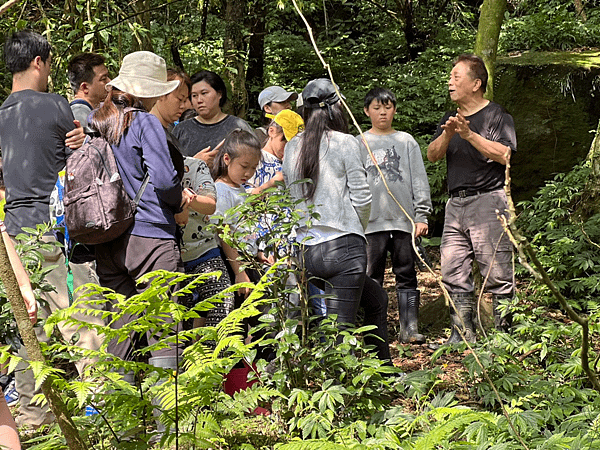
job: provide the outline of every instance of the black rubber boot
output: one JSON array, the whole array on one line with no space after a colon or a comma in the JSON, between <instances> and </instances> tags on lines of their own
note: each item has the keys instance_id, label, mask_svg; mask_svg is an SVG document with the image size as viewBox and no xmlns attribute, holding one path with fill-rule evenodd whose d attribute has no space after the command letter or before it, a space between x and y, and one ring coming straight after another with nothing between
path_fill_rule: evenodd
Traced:
<instances>
[{"instance_id":1,"label":"black rubber boot","mask_svg":"<svg viewBox=\"0 0 600 450\"><path fill-rule=\"evenodd\" d=\"M391 357L389 347L387 328L387 316L388 296L386 291L375 281L367 277L361 298L361 305L363 306L365 313L363 325L375 325L377 328L367 333L375 336L365 336L365 342L366 344L375 346L379 359L391 365Z\"/></svg>"},{"instance_id":2,"label":"black rubber boot","mask_svg":"<svg viewBox=\"0 0 600 450\"><path fill-rule=\"evenodd\" d=\"M466 341L472 343L476 342L476 328L474 322L474 311L475 303L473 293L449 293L456 307L456 311L450 304L450 315L452 331L451 335L445 344L457 344L462 342L461 336L458 330L462 330L464 336Z\"/></svg>"},{"instance_id":3,"label":"black rubber boot","mask_svg":"<svg viewBox=\"0 0 600 450\"><path fill-rule=\"evenodd\" d=\"M403 343L425 343L425 336L418 332L418 313L420 301L420 293L418 290L398 289L397 292L399 312L399 319L400 327L399 340Z\"/></svg>"},{"instance_id":4,"label":"black rubber boot","mask_svg":"<svg viewBox=\"0 0 600 450\"><path fill-rule=\"evenodd\" d=\"M492 294L493 302L493 312L494 322L495 328L499 331L507 333L509 332L512 326L512 315L510 311L505 311L503 315L498 309L501 300L513 300L513 294Z\"/></svg>"}]
</instances>

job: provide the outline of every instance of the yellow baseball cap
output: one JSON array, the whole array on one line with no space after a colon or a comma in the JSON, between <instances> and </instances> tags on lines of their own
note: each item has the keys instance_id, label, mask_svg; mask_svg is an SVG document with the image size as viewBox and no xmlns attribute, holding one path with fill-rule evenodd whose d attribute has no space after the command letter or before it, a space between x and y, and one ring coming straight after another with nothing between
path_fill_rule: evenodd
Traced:
<instances>
[{"instance_id":1,"label":"yellow baseball cap","mask_svg":"<svg viewBox=\"0 0 600 450\"><path fill-rule=\"evenodd\" d=\"M287 109L280 111L277 115L273 116L272 114L266 114L266 117L271 118L280 126L282 127L285 137L288 142L295 136L300 132L304 130L304 123L302 117L294 111Z\"/></svg>"}]
</instances>

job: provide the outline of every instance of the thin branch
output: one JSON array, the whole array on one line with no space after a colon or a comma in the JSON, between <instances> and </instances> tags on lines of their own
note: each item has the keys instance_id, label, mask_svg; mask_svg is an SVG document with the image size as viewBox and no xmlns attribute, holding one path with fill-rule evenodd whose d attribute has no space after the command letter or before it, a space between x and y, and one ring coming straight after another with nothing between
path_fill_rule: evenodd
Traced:
<instances>
[{"instance_id":1,"label":"thin branch","mask_svg":"<svg viewBox=\"0 0 600 450\"><path fill-rule=\"evenodd\" d=\"M128 20L136 17L143 14L164 8L175 3L183 1L184 0L171 0L171 1L164 3L160 5L136 12L103 27L98 28L88 32L83 32L78 35L74 39L65 50L61 55L61 57L67 54L73 45L78 41L82 39L87 35L97 33L104 30L109 29L124 22Z\"/></svg>"},{"instance_id":2,"label":"thin branch","mask_svg":"<svg viewBox=\"0 0 600 450\"><path fill-rule=\"evenodd\" d=\"M374 0L368 0L366 1L379 9L386 14L393 20L397 23L402 26L404 26L404 22L399 18L397 13L395 11L391 10L390 9Z\"/></svg>"},{"instance_id":3,"label":"thin branch","mask_svg":"<svg viewBox=\"0 0 600 450\"><path fill-rule=\"evenodd\" d=\"M509 219L503 218L503 225L509 236L517 248L521 262L534 277L545 284L550 290L570 319L580 325L582 329L581 358L581 365L592 385L595 390L600 392L600 382L595 372L590 368L589 361L589 318L579 315L569 304L558 288L551 279L537 256L537 252L533 248L526 238L522 236L516 224L516 216L514 203L512 199L510 188L510 149L506 156L506 170L505 191L507 195L509 207ZM530 265L527 260L531 261Z\"/></svg>"},{"instance_id":4,"label":"thin branch","mask_svg":"<svg viewBox=\"0 0 600 450\"><path fill-rule=\"evenodd\" d=\"M347 111L354 125L359 131L361 136L370 156L374 159L374 156L365 138L363 133L352 112L346 103L335 82L333 76L330 66L324 59L316 43L312 30L305 17L302 13L296 1L292 0L295 9L302 19L307 29L311 41L316 54L327 71L330 79L340 100ZM517 437L523 447L528 450L528 448L522 439L519 432L514 425L506 409L502 400L487 371L469 342L466 341L464 334L460 327L456 327L459 334L473 355L477 363L481 369L483 375L492 388L506 418L509 425ZM428 270L435 278L442 291L447 302L456 310L456 306L442 282L440 276L435 273L423 259L419 256L415 243L415 223L391 192L388 186L385 178L378 165L375 165L379 172L384 183L388 193L410 221L412 226L412 243L414 251L421 260ZM459 316L463 328L466 328L465 324L461 317Z\"/></svg>"},{"instance_id":5,"label":"thin branch","mask_svg":"<svg viewBox=\"0 0 600 450\"><path fill-rule=\"evenodd\" d=\"M587 241L592 245L599 249L600 249L600 245L596 243L593 241L592 240L586 231L585 231L583 222L579 222L579 225L583 235L584 235Z\"/></svg>"},{"instance_id":6,"label":"thin branch","mask_svg":"<svg viewBox=\"0 0 600 450\"><path fill-rule=\"evenodd\" d=\"M1 6L0 7L0 15L1 15L13 6L21 1L22 0L9 0Z\"/></svg>"}]
</instances>

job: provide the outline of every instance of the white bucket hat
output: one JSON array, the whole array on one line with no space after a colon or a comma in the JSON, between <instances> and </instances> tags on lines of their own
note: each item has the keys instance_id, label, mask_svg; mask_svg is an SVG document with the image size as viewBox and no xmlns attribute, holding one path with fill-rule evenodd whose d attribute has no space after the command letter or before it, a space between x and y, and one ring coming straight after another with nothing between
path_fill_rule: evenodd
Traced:
<instances>
[{"instance_id":1,"label":"white bucket hat","mask_svg":"<svg viewBox=\"0 0 600 450\"><path fill-rule=\"evenodd\" d=\"M118 76L108 83L107 85L140 98L153 98L168 94L176 89L181 81L177 80L167 81L167 72L165 60L161 57L149 51L139 51L128 54L124 58Z\"/></svg>"}]
</instances>

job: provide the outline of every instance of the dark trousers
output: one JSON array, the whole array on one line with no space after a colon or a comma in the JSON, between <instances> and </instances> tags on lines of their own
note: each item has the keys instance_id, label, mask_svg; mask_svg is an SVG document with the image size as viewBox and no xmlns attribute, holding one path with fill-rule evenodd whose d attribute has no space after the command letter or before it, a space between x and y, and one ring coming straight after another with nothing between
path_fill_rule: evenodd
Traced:
<instances>
[{"instance_id":1,"label":"dark trousers","mask_svg":"<svg viewBox=\"0 0 600 450\"><path fill-rule=\"evenodd\" d=\"M366 276L366 244L364 239L357 235L351 234L326 242L312 246L305 246L303 254L304 266L309 275L311 283L323 290L325 295L330 296L325 299L327 315L338 314L338 322L356 324L356 315L359 305L363 307L365 311L364 325L374 325L378 328L369 332L382 339L367 337L365 342L376 347L380 360L390 360L387 332L387 312L388 300L387 293L374 281Z\"/></svg>"},{"instance_id":2,"label":"dark trousers","mask_svg":"<svg viewBox=\"0 0 600 450\"><path fill-rule=\"evenodd\" d=\"M128 298L143 292L148 287L147 283L136 284L136 280L141 276L152 271L161 269L174 272L183 272L183 266L176 240L149 238L125 234L113 241L96 246L97 272L101 285L112 289ZM118 343L116 339L108 343L108 351L121 359L131 359L133 351L143 345L145 339L148 344L157 343L157 336L150 332L145 337L132 332L126 340ZM181 350L173 346L152 352L152 357L165 356L174 356ZM131 315L125 315L117 321L111 324L111 328L118 329L138 317ZM110 309L114 312L112 304Z\"/></svg>"},{"instance_id":3,"label":"dark trousers","mask_svg":"<svg viewBox=\"0 0 600 450\"><path fill-rule=\"evenodd\" d=\"M366 242L360 235L350 234L333 240L314 245L305 245L302 253L303 265L309 276L310 282L324 291L324 295L332 297L326 297L327 315L337 314L338 322L354 324L361 297L366 275Z\"/></svg>"},{"instance_id":4,"label":"dark trousers","mask_svg":"<svg viewBox=\"0 0 600 450\"><path fill-rule=\"evenodd\" d=\"M367 275L376 281L382 286L383 282L387 256L388 252L390 253L392 262L392 268L396 281L396 289L401 289L412 290L417 289L417 276L415 268L415 256L411 239L411 234L401 231L385 231L367 234L367 252L368 258Z\"/></svg>"}]
</instances>

